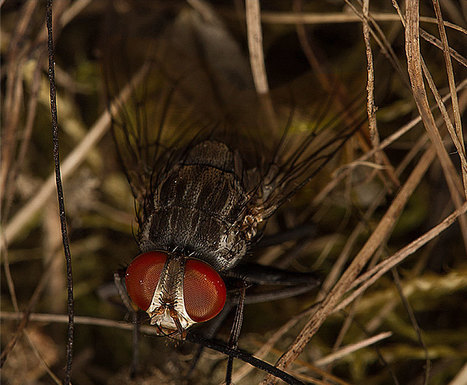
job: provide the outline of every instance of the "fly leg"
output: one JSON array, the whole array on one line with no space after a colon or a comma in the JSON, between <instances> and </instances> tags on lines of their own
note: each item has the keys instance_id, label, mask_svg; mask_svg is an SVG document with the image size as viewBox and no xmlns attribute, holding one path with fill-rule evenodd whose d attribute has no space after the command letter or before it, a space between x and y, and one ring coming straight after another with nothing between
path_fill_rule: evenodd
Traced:
<instances>
[{"instance_id":1,"label":"fly leg","mask_svg":"<svg viewBox=\"0 0 467 385\"><path fill-rule=\"evenodd\" d=\"M248 286L245 282L239 280L234 283L240 288L235 290L235 294L226 303L221 313L213 320L211 322L208 329L203 333L203 337L209 340L215 337L217 332L226 318L234 307L236 307L234 318L228 343L228 347L235 350L238 346L238 341L243 321L243 312L246 295L246 290ZM187 373L187 378L191 375L204 350L205 346L200 344L192 361L192 363ZM233 357L229 355L226 374L226 384L230 384L232 371Z\"/></svg>"},{"instance_id":2,"label":"fly leg","mask_svg":"<svg viewBox=\"0 0 467 385\"><path fill-rule=\"evenodd\" d=\"M209 340L216 336L217 332L228 315L235 305L234 301L228 299L224 307L220 313L214 319L209 322L209 326L202 333L203 337ZM198 347L194 356L191 362L190 368L188 370L186 376L188 378L191 376L205 348L203 344L198 344Z\"/></svg>"},{"instance_id":3,"label":"fly leg","mask_svg":"<svg viewBox=\"0 0 467 385\"><path fill-rule=\"evenodd\" d=\"M139 363L139 351L138 347L139 333L139 329L138 314L127 292L123 279L124 275L124 271L120 270L114 273L114 282L120 297L121 297L123 303L127 309L131 316L131 321L133 325L132 336L132 348L133 352L131 365L130 368L130 378L134 378L136 374Z\"/></svg>"},{"instance_id":4,"label":"fly leg","mask_svg":"<svg viewBox=\"0 0 467 385\"><path fill-rule=\"evenodd\" d=\"M273 267L250 263L245 263L236 266L228 272L228 278L235 280L241 280L252 287L245 300L246 304L265 302L287 298L306 293L318 286L320 282L318 278L312 273L294 272ZM273 290L269 291L255 292L255 287L265 286L275 286ZM283 286L278 289L277 286Z\"/></svg>"},{"instance_id":5,"label":"fly leg","mask_svg":"<svg viewBox=\"0 0 467 385\"><path fill-rule=\"evenodd\" d=\"M247 285L246 282L242 281L241 284L242 285L239 291L238 301L235 314L234 321L232 326L230 335L228 343L229 348L237 349L238 345L238 341L243 321L245 298L245 294ZM231 381L233 365L233 357L229 355L227 365L226 376L225 381L226 385L230 385Z\"/></svg>"},{"instance_id":6,"label":"fly leg","mask_svg":"<svg viewBox=\"0 0 467 385\"><path fill-rule=\"evenodd\" d=\"M224 275L230 294L224 308L220 314L210 322L209 328L204 331L203 337L209 340L214 338L219 328L234 306L236 306L236 311L229 341L229 347L236 348L239 334L243 319L243 308L245 304L260 303L287 298L309 292L317 286L320 282L314 274L308 273L293 272L272 267L255 264L242 264L235 267ZM200 344L187 374L189 378L201 356L204 349L204 345ZM275 289L268 292L254 292L255 288L262 285L273 285ZM228 365L226 376L226 383L229 384L232 368L233 357L229 357ZM248 295L245 294L248 287Z\"/></svg>"},{"instance_id":7,"label":"fly leg","mask_svg":"<svg viewBox=\"0 0 467 385\"><path fill-rule=\"evenodd\" d=\"M246 291L251 285L244 280L231 278L230 286L232 295L230 301L226 303L226 306L214 321L213 326L202 336L190 330L187 334L187 340L200 345L201 347L194 359L195 363L198 360L203 348L207 348L224 353L229 356L226 374L226 384L231 384L232 367L233 359L237 358L259 369L271 374L289 384L303 385L303 383L287 373L265 362L254 357L250 354L244 351L238 350L238 342L240 331L243 321L243 314L244 304L248 302L249 294L246 297ZM215 335L222 322L235 305L237 307L231 331L231 335L227 346L212 339ZM191 371L195 365L192 365Z\"/></svg>"}]
</instances>

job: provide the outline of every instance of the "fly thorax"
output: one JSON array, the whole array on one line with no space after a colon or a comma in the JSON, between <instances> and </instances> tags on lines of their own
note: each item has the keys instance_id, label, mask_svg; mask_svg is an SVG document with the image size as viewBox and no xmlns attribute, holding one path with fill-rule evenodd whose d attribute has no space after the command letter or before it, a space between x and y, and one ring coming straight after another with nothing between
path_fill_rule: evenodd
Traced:
<instances>
[{"instance_id":1,"label":"fly thorax","mask_svg":"<svg viewBox=\"0 0 467 385\"><path fill-rule=\"evenodd\" d=\"M243 218L243 220L240 227L240 231L243 233L246 240L249 241L256 235L258 225L262 222L264 218L263 213L264 215L264 207L260 204L249 207Z\"/></svg>"}]
</instances>

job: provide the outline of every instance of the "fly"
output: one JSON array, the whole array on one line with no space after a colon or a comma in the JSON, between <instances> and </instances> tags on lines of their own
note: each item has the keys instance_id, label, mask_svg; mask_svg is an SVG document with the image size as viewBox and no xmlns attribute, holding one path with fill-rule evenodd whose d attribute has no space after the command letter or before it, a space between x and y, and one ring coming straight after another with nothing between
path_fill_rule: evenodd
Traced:
<instances>
[{"instance_id":1,"label":"fly","mask_svg":"<svg viewBox=\"0 0 467 385\"><path fill-rule=\"evenodd\" d=\"M229 347L236 348L242 322L243 304L249 301L248 286L264 284L286 285L285 295L278 290L277 297L304 292L317 285L317 280L309 273L297 273L249 263L248 258L260 238L265 222L324 166L355 131L355 127L338 127L336 120L327 120L324 107L316 125L302 132L294 132L289 121L281 132L267 123L258 100L245 90L250 81L246 64L239 57L239 50L230 44L232 40L220 26L211 24L193 13L179 17L158 42L157 54L145 62L150 71L143 86L134 88L134 106L121 106L120 111L112 116L115 141L136 201L138 226L137 240L140 253L129 265L124 273L115 276L121 287L123 281L128 295L136 306L146 313L160 335L184 340L192 326L212 319L238 304ZM114 94L118 76L110 70L106 81L110 95ZM231 58L235 64L215 59L215 55ZM210 28L217 28L215 37L208 34ZM243 96L234 98L235 91Z\"/></svg>"}]
</instances>

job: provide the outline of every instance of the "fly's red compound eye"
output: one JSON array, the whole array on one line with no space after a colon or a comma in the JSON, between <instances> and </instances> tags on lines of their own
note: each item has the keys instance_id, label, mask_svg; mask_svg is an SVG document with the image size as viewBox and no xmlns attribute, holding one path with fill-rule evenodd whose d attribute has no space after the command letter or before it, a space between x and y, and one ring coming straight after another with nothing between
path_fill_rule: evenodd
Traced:
<instances>
[{"instance_id":1,"label":"fly's red compound eye","mask_svg":"<svg viewBox=\"0 0 467 385\"><path fill-rule=\"evenodd\" d=\"M217 272L205 263L198 260L188 260L185 265L184 286L184 302L186 311L192 320L198 322L206 321L216 316L223 309L226 299L226 288L224 282Z\"/></svg>"},{"instance_id":2,"label":"fly's red compound eye","mask_svg":"<svg viewBox=\"0 0 467 385\"><path fill-rule=\"evenodd\" d=\"M149 308L163 268L167 258L167 254L160 252L147 252L136 257L127 268L125 276L125 282L128 294L132 300L140 309L145 310Z\"/></svg>"}]
</instances>

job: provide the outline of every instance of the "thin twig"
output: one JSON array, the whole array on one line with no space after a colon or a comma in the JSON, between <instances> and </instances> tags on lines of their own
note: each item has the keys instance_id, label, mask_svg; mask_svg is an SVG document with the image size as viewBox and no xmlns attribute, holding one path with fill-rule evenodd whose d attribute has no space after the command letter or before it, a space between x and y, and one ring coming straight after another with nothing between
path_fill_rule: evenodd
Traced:
<instances>
[{"instance_id":1,"label":"thin twig","mask_svg":"<svg viewBox=\"0 0 467 385\"><path fill-rule=\"evenodd\" d=\"M261 20L263 23L278 24L320 24L353 23L362 21L360 17L351 13L319 13L269 12L262 12ZM398 14L371 12L371 17L377 21L385 21L389 22L394 21L400 21ZM464 34L467 34L467 30L456 24L445 21L443 21L444 26L458 31ZM436 18L420 16L420 21L425 23L436 24L437 22Z\"/></svg>"},{"instance_id":2,"label":"thin twig","mask_svg":"<svg viewBox=\"0 0 467 385\"><path fill-rule=\"evenodd\" d=\"M428 242L436 237L450 226L461 216L467 212L467 203L463 203L465 204L459 209L455 211L436 226L418 238L390 257L386 259L370 270L354 281L348 290L351 290L361 284L362 284L357 290L335 307L334 313L343 309L359 296L369 287L377 281L378 279L392 268L396 266Z\"/></svg>"},{"instance_id":3,"label":"thin twig","mask_svg":"<svg viewBox=\"0 0 467 385\"><path fill-rule=\"evenodd\" d=\"M246 19L248 39L249 54L251 67L256 90L259 95L263 95L268 94L269 90L265 66L262 41L262 36L260 10L259 0L246 0Z\"/></svg>"},{"instance_id":4,"label":"thin twig","mask_svg":"<svg viewBox=\"0 0 467 385\"><path fill-rule=\"evenodd\" d=\"M430 153L424 155L416 166L376 228L360 251L326 298L319 305L317 310L301 331L291 346L277 363L277 367L281 369L286 368L303 350L307 344L325 321L328 315L332 313L335 307L376 250L389 236L406 203L426 172L430 164L429 157L435 158L432 150ZM273 384L277 381L270 376L267 376L262 384Z\"/></svg>"},{"instance_id":5,"label":"thin twig","mask_svg":"<svg viewBox=\"0 0 467 385\"><path fill-rule=\"evenodd\" d=\"M261 18L261 13L259 0L247 0L245 4L246 21L248 40L249 56L251 69L256 91L259 97L261 103L261 107L263 111L267 122L269 126L274 132L278 132L278 127L271 99L269 93L269 88L265 65L262 39Z\"/></svg>"},{"instance_id":6,"label":"thin twig","mask_svg":"<svg viewBox=\"0 0 467 385\"><path fill-rule=\"evenodd\" d=\"M48 71L50 90L50 101L52 124L52 133L53 151L55 170L57 193L59 209L60 223L63 245L66 263L67 289L67 304L68 322L66 352L65 385L69 384L71 380L72 361L73 355L74 327L74 308L73 287L72 258L70 249L66 219L66 215L60 165L58 116L57 112L55 82L55 71L54 73L55 59L52 18L52 8L53 0L47 0L47 16L46 16L48 36L48 46L49 64Z\"/></svg>"},{"instance_id":7,"label":"thin twig","mask_svg":"<svg viewBox=\"0 0 467 385\"><path fill-rule=\"evenodd\" d=\"M357 118L349 109L349 102L345 100L347 92L343 85L339 85L337 89L327 70L313 51L311 44L305 30L305 25L301 24L299 19L297 21L296 28L301 47L312 69L324 90L331 94L335 93L334 100L341 115L344 122L349 125L354 125ZM377 153L380 159L380 163L384 164L386 174L396 187L400 184L394 175L393 168L383 151ZM368 139L365 132L362 130L358 132L357 137L364 153L369 151L371 147L368 143ZM293 4L294 11L300 11L302 8L302 0L296 0ZM376 38L375 34L370 28L367 32L373 35L383 51L384 49L380 40ZM369 108L374 112L372 114L374 122L373 128L374 133L376 130L375 110L374 106ZM383 175L380 179L386 184L387 178ZM369 76L374 77L373 71ZM372 147L377 147L374 142ZM374 83L369 79L370 83Z\"/></svg>"},{"instance_id":8,"label":"thin twig","mask_svg":"<svg viewBox=\"0 0 467 385\"><path fill-rule=\"evenodd\" d=\"M92 326L100 326L125 330L133 331L133 325L127 322L84 316L75 316L75 324L78 324ZM29 321L51 323L66 323L68 320L68 316L60 314L34 313L29 314ZM24 315L22 312L0 312L0 319L5 320L21 320ZM145 334L152 335L156 335L157 329L151 326L142 326L142 330L144 330Z\"/></svg>"},{"instance_id":9,"label":"thin twig","mask_svg":"<svg viewBox=\"0 0 467 385\"><path fill-rule=\"evenodd\" d=\"M354 164L360 162L365 161L375 154L376 152L389 146L417 125L422 120L420 115L418 116L391 135L382 141L378 147L372 149L353 162L345 166L344 171L339 172L337 177L334 177L332 181L319 192L311 203L315 206L319 205L329 193L331 191L338 185L343 178L349 175L352 170ZM464 79L456 88L457 91L463 90L467 85L467 79ZM450 98L450 92L441 99L445 102Z\"/></svg>"},{"instance_id":10,"label":"thin twig","mask_svg":"<svg viewBox=\"0 0 467 385\"><path fill-rule=\"evenodd\" d=\"M429 106L423 78L422 60L419 41L419 12L418 1L407 2L406 11L406 27L405 31L406 45L407 65L409 76L411 83L413 96L425 127L430 138L436 149L445 177L451 196L456 208L460 208L462 204L458 186L462 184L458 180L457 175L442 142L441 136L436 126L433 115ZM467 251L467 218L461 217L459 221L461 228L464 241L464 247Z\"/></svg>"},{"instance_id":11,"label":"thin twig","mask_svg":"<svg viewBox=\"0 0 467 385\"><path fill-rule=\"evenodd\" d=\"M27 330L24 330L24 333L29 344L33 352L37 358L44 369L53 381L58 385L62 385L62 383L57 375L53 372L49 366L45 361L40 352L31 338L30 335Z\"/></svg>"},{"instance_id":12,"label":"thin twig","mask_svg":"<svg viewBox=\"0 0 467 385\"><path fill-rule=\"evenodd\" d=\"M428 385L430 376L431 364L427 347L424 341L421 330L416 318L413 310L403 291L399 274L395 266L392 270L392 274L394 282L400 297L403 305L408 315L413 328L417 336L418 341L424 352L425 363L424 368L424 385Z\"/></svg>"},{"instance_id":13,"label":"thin twig","mask_svg":"<svg viewBox=\"0 0 467 385\"><path fill-rule=\"evenodd\" d=\"M17 341L22 334L28 323L30 319L30 314L36 305L45 287L50 276L51 270L49 266L44 273L41 278L34 291L34 292L29 301L25 313L14 313L19 315L18 319L21 321L17 327L15 334L11 338L3 349L0 358L0 367L2 367L6 360L9 354L13 349Z\"/></svg>"},{"instance_id":14,"label":"thin twig","mask_svg":"<svg viewBox=\"0 0 467 385\"><path fill-rule=\"evenodd\" d=\"M467 383L467 363L463 365L463 366L459 371L455 377L448 385L462 385L466 383Z\"/></svg>"},{"instance_id":15,"label":"thin twig","mask_svg":"<svg viewBox=\"0 0 467 385\"><path fill-rule=\"evenodd\" d=\"M376 120L376 110L374 98L374 73L373 56L371 48L370 35L370 29L368 21L369 11L369 0L363 0L363 13L364 17L363 22L363 34L366 51L367 63L367 109L370 137L371 141L374 148L378 147L379 143L379 137ZM376 152L376 160L381 164L378 154Z\"/></svg>"},{"instance_id":16,"label":"thin twig","mask_svg":"<svg viewBox=\"0 0 467 385\"><path fill-rule=\"evenodd\" d=\"M348 355L365 347L375 344L375 343L392 336L392 332L384 332L354 344L351 344L342 348L337 351L314 362L314 364L319 366L323 366L338 360Z\"/></svg>"},{"instance_id":17,"label":"thin twig","mask_svg":"<svg viewBox=\"0 0 467 385\"><path fill-rule=\"evenodd\" d=\"M438 24L438 28L440 33L441 41L443 45L443 51L447 76L451 95L453 113L458 141L460 142L460 148L456 147L459 153L461 160L461 166L464 184L464 192L467 199L467 162L465 158L465 150L459 106L455 84L454 75L451 59L449 52L449 46L446 33L444 26L440 5L438 0L433 0L433 4Z\"/></svg>"}]
</instances>

